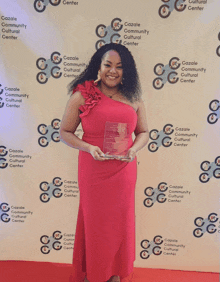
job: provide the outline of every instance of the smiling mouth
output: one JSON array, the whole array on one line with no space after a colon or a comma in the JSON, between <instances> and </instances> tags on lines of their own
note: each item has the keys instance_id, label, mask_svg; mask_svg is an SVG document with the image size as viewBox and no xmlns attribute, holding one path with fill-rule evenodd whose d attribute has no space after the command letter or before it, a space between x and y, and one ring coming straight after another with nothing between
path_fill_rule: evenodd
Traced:
<instances>
[{"instance_id":1,"label":"smiling mouth","mask_svg":"<svg viewBox=\"0 0 220 282\"><path fill-rule=\"evenodd\" d=\"M111 76L107 76L110 80L114 80L118 78L119 77Z\"/></svg>"}]
</instances>

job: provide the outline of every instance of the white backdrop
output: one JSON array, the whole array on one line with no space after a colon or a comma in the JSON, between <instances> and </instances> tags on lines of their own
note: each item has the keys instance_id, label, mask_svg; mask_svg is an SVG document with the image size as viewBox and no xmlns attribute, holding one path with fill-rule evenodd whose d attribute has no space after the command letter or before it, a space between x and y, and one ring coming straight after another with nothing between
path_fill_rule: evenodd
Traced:
<instances>
[{"instance_id":1,"label":"white backdrop","mask_svg":"<svg viewBox=\"0 0 220 282\"><path fill-rule=\"evenodd\" d=\"M0 190L0 260L22 260L72 263L72 256L79 198L77 178L77 161L78 151L68 147L59 141L59 126L68 99L66 85L83 70L94 52L102 45L111 41L123 44L132 52L138 68L147 115L151 138L148 145L138 155L138 180L136 188L136 267L219 272L219 241L220 229L219 198L220 164L219 136L220 98L219 73L220 57L220 5L218 0L200 1L189 0L123 1L114 1L20 0L0 1L0 46L1 50L0 55ZM77 131L78 136L82 136L82 131L80 127Z\"/></svg>"}]
</instances>

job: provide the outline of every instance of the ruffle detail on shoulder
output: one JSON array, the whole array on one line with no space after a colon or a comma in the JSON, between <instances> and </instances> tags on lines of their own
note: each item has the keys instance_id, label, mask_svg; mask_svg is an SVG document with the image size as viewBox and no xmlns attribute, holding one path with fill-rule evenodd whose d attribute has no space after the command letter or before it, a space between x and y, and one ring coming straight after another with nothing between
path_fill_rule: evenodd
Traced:
<instances>
[{"instance_id":1,"label":"ruffle detail on shoulder","mask_svg":"<svg viewBox=\"0 0 220 282\"><path fill-rule=\"evenodd\" d=\"M83 112L80 115L80 117L86 116L93 107L98 103L101 98L100 91L96 86L97 85L93 80L91 81L85 81L84 83L80 84L79 83L75 89L74 87L73 94L77 91L81 92L81 94L85 99L85 104L80 106L79 109L79 110Z\"/></svg>"}]
</instances>

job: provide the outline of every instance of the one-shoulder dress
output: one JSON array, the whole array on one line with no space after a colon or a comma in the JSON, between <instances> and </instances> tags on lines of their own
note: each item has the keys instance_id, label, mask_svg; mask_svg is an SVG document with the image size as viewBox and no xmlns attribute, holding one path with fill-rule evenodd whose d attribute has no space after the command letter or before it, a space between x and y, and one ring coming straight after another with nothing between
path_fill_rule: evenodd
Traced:
<instances>
[{"instance_id":1,"label":"one-shoulder dress","mask_svg":"<svg viewBox=\"0 0 220 282\"><path fill-rule=\"evenodd\" d=\"M121 279L132 275L133 269L133 263L135 259L135 187L137 175L137 163L136 158L131 162L124 162L116 159L112 160L98 161L93 159L92 155L80 150L78 162L78 180L80 196L79 206L73 254L74 280L76 282L84 281L85 275L90 282L103 282L108 280L113 275L119 275ZM80 91L85 99L85 104L79 107L81 113L80 115L82 127L84 133L82 139L92 145L98 146L103 150L104 135L106 122L130 124L130 133L127 145L127 149L131 147L133 143L132 136L137 123L137 115L135 110L131 106L121 102L113 100L102 93L97 87L94 81L86 81L75 88L73 92Z\"/></svg>"}]
</instances>

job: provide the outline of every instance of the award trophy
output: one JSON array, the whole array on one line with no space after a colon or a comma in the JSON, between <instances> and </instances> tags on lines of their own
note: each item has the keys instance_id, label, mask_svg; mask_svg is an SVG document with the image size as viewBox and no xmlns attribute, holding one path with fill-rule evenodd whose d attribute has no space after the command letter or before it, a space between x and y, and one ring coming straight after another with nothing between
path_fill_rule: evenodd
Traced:
<instances>
[{"instance_id":1,"label":"award trophy","mask_svg":"<svg viewBox=\"0 0 220 282\"><path fill-rule=\"evenodd\" d=\"M127 158L124 156L126 156L128 149L128 145L130 133L130 124L125 123L113 122L109 122L107 121L105 125L104 141L103 146L103 151L105 155L104 157L106 158L113 159L118 159Z\"/></svg>"}]
</instances>

